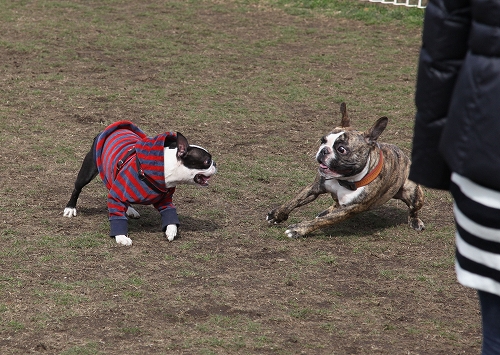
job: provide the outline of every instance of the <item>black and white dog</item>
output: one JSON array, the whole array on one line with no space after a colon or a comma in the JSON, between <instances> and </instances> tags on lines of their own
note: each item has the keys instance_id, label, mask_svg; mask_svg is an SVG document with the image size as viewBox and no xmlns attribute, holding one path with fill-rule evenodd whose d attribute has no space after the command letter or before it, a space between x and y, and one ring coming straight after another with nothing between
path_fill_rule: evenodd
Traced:
<instances>
[{"instance_id":1,"label":"black and white dog","mask_svg":"<svg viewBox=\"0 0 500 355\"><path fill-rule=\"evenodd\" d=\"M128 236L128 226L127 217L140 218L139 213L129 205L134 204L152 205L160 212L163 230L170 242L176 237L179 221L172 197L177 184L193 184L201 186L208 186L209 178L217 172L216 165L208 151L200 146L190 145L181 133L167 132L151 138L146 136L137 126L127 121L118 121L109 126L95 138L91 149L85 157L77 177L72 195L63 213L66 217L76 216L76 203L83 187L99 174L109 191L108 198L108 206L111 229L110 235L115 238L117 243L129 246L133 242Z\"/></svg>"}]
</instances>

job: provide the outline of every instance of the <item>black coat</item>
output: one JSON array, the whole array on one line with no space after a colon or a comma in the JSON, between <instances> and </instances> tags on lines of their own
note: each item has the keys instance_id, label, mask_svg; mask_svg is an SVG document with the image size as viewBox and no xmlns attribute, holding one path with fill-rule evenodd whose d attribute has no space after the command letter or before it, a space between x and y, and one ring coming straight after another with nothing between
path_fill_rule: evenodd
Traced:
<instances>
[{"instance_id":1,"label":"black coat","mask_svg":"<svg viewBox=\"0 0 500 355\"><path fill-rule=\"evenodd\" d=\"M481 185L500 191L500 0L430 0L426 9L418 71L415 101L417 108L414 133L410 179L425 186L440 189L448 189L452 171L464 176Z\"/></svg>"}]
</instances>

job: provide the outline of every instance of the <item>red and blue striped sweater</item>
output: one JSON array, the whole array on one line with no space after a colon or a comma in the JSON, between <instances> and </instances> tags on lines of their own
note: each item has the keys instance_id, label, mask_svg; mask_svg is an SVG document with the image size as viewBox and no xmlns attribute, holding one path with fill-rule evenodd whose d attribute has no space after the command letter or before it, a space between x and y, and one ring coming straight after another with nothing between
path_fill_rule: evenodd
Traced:
<instances>
[{"instance_id":1,"label":"red and blue striped sweater","mask_svg":"<svg viewBox=\"0 0 500 355\"><path fill-rule=\"evenodd\" d=\"M164 146L165 140L176 140L176 132L167 132L152 138L148 137L136 126L132 123L127 121L120 121L112 124L97 136L95 143L95 156L98 169L101 178L109 191L107 203L111 228L110 236L127 235L128 227L126 212L130 204L151 204L160 212L163 231L170 224L179 224L176 208L172 202L172 197L176 187L166 189L164 177ZM143 181L139 177L136 159L138 159L142 169L163 192L155 191ZM136 153L129 156L119 170L117 167L120 160L126 158L129 150L135 148Z\"/></svg>"}]
</instances>

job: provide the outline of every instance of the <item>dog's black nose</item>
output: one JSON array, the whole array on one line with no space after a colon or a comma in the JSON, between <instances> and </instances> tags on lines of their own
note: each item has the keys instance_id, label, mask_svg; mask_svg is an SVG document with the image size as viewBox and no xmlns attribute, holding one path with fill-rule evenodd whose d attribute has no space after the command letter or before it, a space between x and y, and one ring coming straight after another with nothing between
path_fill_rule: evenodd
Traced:
<instances>
[{"instance_id":1,"label":"dog's black nose","mask_svg":"<svg viewBox=\"0 0 500 355\"><path fill-rule=\"evenodd\" d=\"M216 163L217 162L213 161L213 166L216 167Z\"/></svg>"},{"instance_id":2,"label":"dog's black nose","mask_svg":"<svg viewBox=\"0 0 500 355\"><path fill-rule=\"evenodd\" d=\"M320 154L320 155L325 156L323 155L328 155L329 153L329 149L326 147L325 147L321 149Z\"/></svg>"}]
</instances>

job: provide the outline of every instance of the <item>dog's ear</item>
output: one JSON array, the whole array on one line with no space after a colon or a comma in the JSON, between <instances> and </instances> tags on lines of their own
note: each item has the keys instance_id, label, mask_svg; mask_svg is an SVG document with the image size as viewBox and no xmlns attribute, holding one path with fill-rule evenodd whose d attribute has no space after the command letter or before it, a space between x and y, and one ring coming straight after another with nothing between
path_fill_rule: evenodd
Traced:
<instances>
[{"instance_id":1,"label":"dog's ear","mask_svg":"<svg viewBox=\"0 0 500 355\"><path fill-rule=\"evenodd\" d=\"M345 102L342 102L340 106L340 111L342 115L340 127L349 127L350 125L350 121L347 113L346 106Z\"/></svg>"},{"instance_id":2,"label":"dog's ear","mask_svg":"<svg viewBox=\"0 0 500 355\"><path fill-rule=\"evenodd\" d=\"M380 117L376 122L369 130L364 133L365 139L367 143L371 143L376 141L385 129L387 126L388 122L388 118L386 117Z\"/></svg>"},{"instance_id":3,"label":"dog's ear","mask_svg":"<svg viewBox=\"0 0 500 355\"><path fill-rule=\"evenodd\" d=\"M176 135L177 137L177 158L181 158L184 157L187 152L189 144L188 143L187 139L179 132L178 131Z\"/></svg>"}]
</instances>

